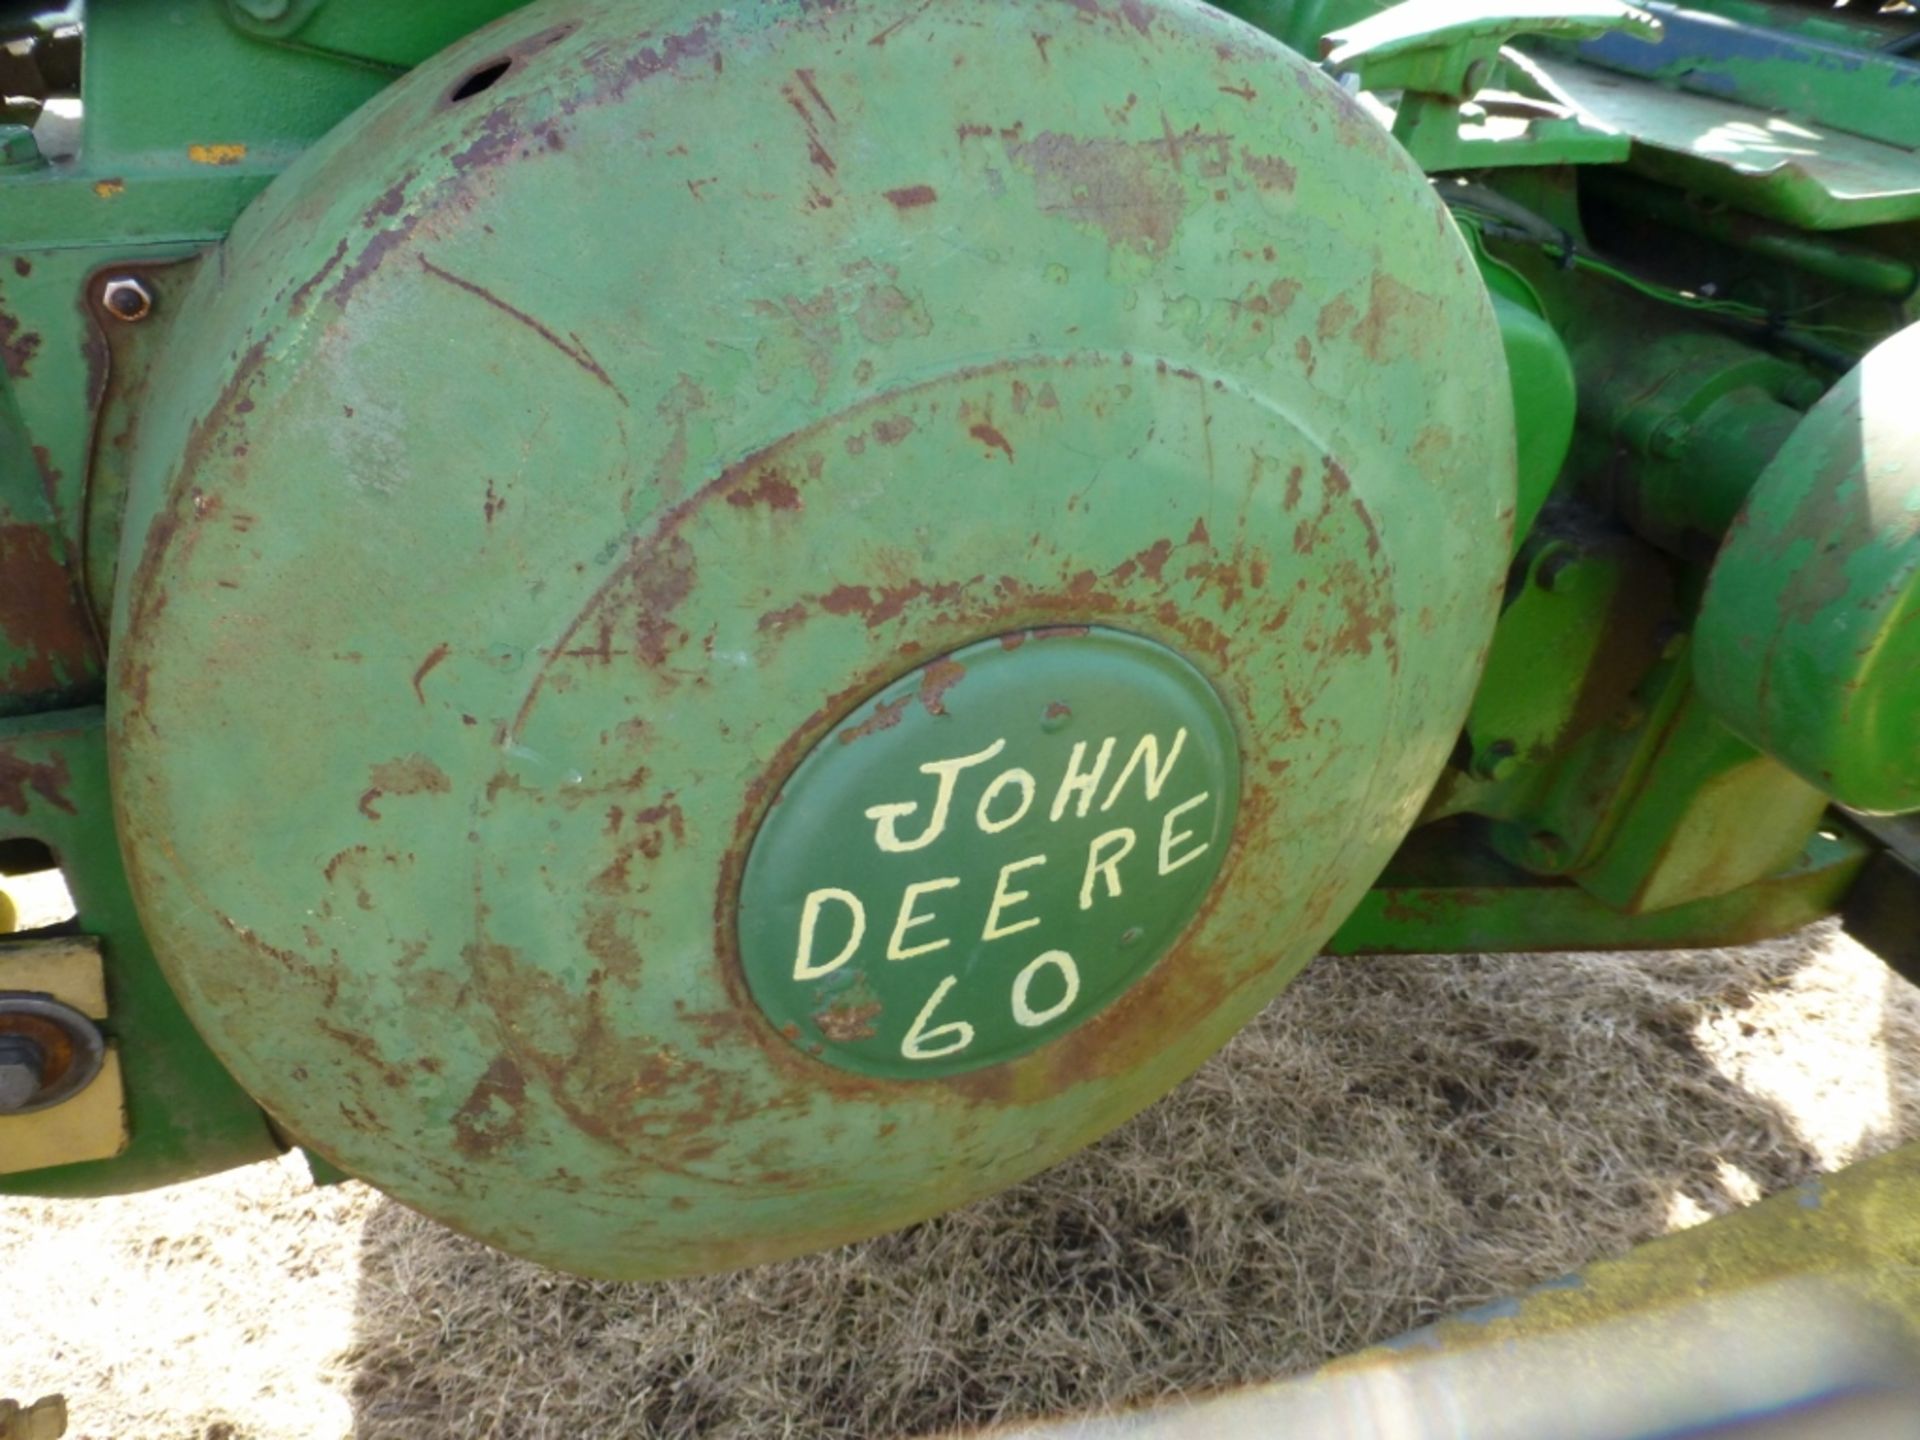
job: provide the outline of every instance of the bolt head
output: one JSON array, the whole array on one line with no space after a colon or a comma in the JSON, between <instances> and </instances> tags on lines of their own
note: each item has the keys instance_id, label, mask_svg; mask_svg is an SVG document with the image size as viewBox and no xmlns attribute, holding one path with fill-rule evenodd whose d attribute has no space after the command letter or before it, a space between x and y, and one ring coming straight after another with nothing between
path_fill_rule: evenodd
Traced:
<instances>
[{"instance_id":1,"label":"bolt head","mask_svg":"<svg viewBox=\"0 0 1920 1440\"><path fill-rule=\"evenodd\" d=\"M1576 566L1584 563L1586 556L1571 544L1555 543L1537 560L1533 573L1534 584L1548 592L1554 591Z\"/></svg>"},{"instance_id":2,"label":"bolt head","mask_svg":"<svg viewBox=\"0 0 1920 1440\"><path fill-rule=\"evenodd\" d=\"M34 1060L7 1054L0 1054L0 1116L25 1109L40 1092L44 1080L40 1065Z\"/></svg>"},{"instance_id":3,"label":"bolt head","mask_svg":"<svg viewBox=\"0 0 1920 1440\"><path fill-rule=\"evenodd\" d=\"M1679 415L1671 415L1661 421L1653 430L1649 438L1649 448L1654 456L1668 459L1677 458L1686 450L1692 427L1689 421Z\"/></svg>"},{"instance_id":4,"label":"bolt head","mask_svg":"<svg viewBox=\"0 0 1920 1440\"><path fill-rule=\"evenodd\" d=\"M0 170L18 170L36 168L46 163L34 132L28 127L22 125L6 124L0 126Z\"/></svg>"},{"instance_id":5,"label":"bolt head","mask_svg":"<svg viewBox=\"0 0 1920 1440\"><path fill-rule=\"evenodd\" d=\"M136 323L147 318L152 311L154 300L150 289L143 280L134 276L116 276L106 280L101 293L101 303L107 312L123 322Z\"/></svg>"},{"instance_id":6,"label":"bolt head","mask_svg":"<svg viewBox=\"0 0 1920 1440\"><path fill-rule=\"evenodd\" d=\"M1511 778L1519 769L1517 746L1512 740L1500 739L1494 741L1477 754L1473 762L1473 773L1482 779L1496 784Z\"/></svg>"}]
</instances>

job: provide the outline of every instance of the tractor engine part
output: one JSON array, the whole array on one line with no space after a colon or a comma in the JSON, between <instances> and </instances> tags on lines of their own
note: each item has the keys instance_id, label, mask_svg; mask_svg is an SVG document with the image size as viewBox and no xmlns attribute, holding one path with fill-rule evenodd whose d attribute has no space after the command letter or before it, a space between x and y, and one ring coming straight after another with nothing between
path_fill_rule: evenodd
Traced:
<instances>
[{"instance_id":1,"label":"tractor engine part","mask_svg":"<svg viewBox=\"0 0 1920 1440\"><path fill-rule=\"evenodd\" d=\"M716 11L684 0L92 0L82 15L0 15L10 83L0 134L0 1189L69 1196L156 1185L302 1147L321 1178L356 1176L497 1247L582 1274L650 1278L754 1263L877 1233L998 1189L1090 1142L1186 1077L1317 953L1718 945L1840 915L1910 973L1920 857L1902 813L1920 810L1920 476L1907 404L1920 363L1920 72L1907 21L1759 0L1705 0L1716 13L1581 0L1470 10L1432 0L774 0Z\"/></svg>"},{"instance_id":2,"label":"tractor engine part","mask_svg":"<svg viewBox=\"0 0 1920 1440\"><path fill-rule=\"evenodd\" d=\"M1346 93L1277 44L1196 4L765 5L712 17L685 5L546 0L460 42L385 90L276 179L193 277L153 302L170 317L134 444L113 624L109 740L133 887L168 976L220 1057L290 1137L460 1229L564 1268L638 1277L760 1261L902 1224L1026 1175L1118 1123L1196 1067L1317 950L1399 842L1458 731L1498 606L1514 497L1512 423L1488 298L1431 188Z\"/></svg>"}]
</instances>

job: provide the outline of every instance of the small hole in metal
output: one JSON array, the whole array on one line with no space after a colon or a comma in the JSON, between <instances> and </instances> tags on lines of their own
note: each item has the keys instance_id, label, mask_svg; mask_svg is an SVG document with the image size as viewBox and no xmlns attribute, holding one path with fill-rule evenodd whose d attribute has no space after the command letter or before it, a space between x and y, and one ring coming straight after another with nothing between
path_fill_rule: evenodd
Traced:
<instances>
[{"instance_id":1,"label":"small hole in metal","mask_svg":"<svg viewBox=\"0 0 1920 1440\"><path fill-rule=\"evenodd\" d=\"M463 101L488 89L506 74L513 64L511 58L490 62L469 74L450 94L449 103Z\"/></svg>"}]
</instances>

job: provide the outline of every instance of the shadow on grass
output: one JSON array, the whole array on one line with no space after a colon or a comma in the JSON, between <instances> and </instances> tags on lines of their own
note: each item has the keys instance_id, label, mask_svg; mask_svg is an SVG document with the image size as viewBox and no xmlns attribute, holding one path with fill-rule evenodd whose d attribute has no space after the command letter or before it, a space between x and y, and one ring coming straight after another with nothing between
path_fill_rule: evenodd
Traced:
<instances>
[{"instance_id":1,"label":"shadow on grass","mask_svg":"<svg viewBox=\"0 0 1920 1440\"><path fill-rule=\"evenodd\" d=\"M358 1433L366 1437L883 1436L1094 1407L1284 1375L1470 1305L1515 1291L1666 1231L1678 1206L1718 1214L1748 1197L1729 1189L1773 1191L1819 1171L1818 1153L1776 1104L1734 1082L1698 1037L1733 1034L1759 1048L1808 1042L1772 1031L1769 1005L1832 938L1818 929L1789 941L1714 953L1321 960L1188 1084L1089 1151L1002 1195L889 1237L750 1272L655 1285L584 1282L506 1258L387 1202L364 1232L355 1387ZM1892 1123L1861 1148L1895 1143Z\"/></svg>"}]
</instances>

